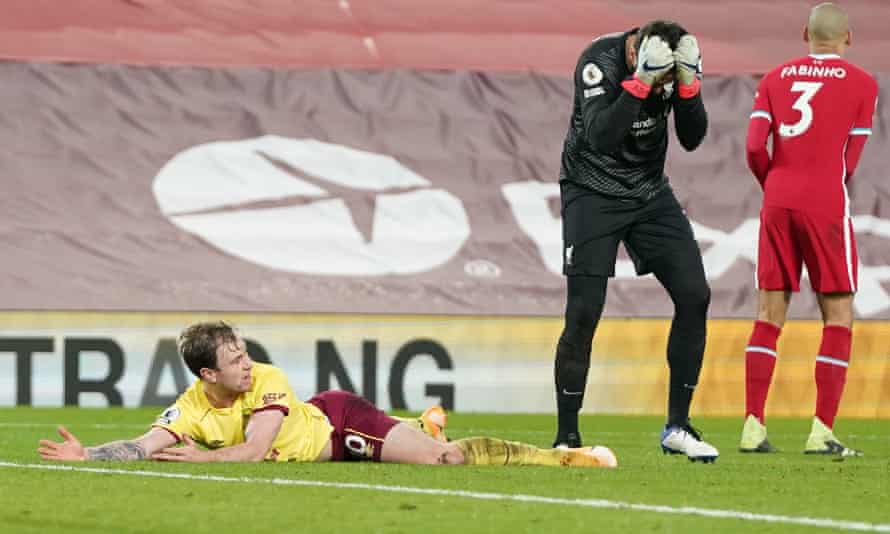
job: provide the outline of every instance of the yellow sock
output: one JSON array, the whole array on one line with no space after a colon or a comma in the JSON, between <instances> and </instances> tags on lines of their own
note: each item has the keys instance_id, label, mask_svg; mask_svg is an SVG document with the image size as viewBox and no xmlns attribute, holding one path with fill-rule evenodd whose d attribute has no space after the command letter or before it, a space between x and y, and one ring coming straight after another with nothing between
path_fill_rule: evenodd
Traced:
<instances>
[{"instance_id":1,"label":"yellow sock","mask_svg":"<svg viewBox=\"0 0 890 534\"><path fill-rule=\"evenodd\" d=\"M542 449L528 444L495 438L481 437L473 437L458 440L454 442L463 451L466 465L533 465L556 466L597 466L601 465L600 461L595 457L586 454L580 449Z\"/></svg>"}]
</instances>

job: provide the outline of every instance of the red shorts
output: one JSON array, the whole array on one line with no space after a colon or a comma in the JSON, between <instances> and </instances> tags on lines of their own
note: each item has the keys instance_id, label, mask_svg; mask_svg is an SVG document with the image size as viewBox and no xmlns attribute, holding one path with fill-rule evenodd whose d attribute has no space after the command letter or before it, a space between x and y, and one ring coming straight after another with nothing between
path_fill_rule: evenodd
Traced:
<instances>
[{"instance_id":1,"label":"red shorts","mask_svg":"<svg viewBox=\"0 0 890 534\"><path fill-rule=\"evenodd\" d=\"M399 421L387 415L365 399L355 394L344 391L327 391L318 394L307 401L320 409L327 417L334 429L331 434L332 450L332 461L354 461L367 460L380 461L384 440L387 434Z\"/></svg>"},{"instance_id":2,"label":"red shorts","mask_svg":"<svg viewBox=\"0 0 890 534\"><path fill-rule=\"evenodd\" d=\"M851 218L847 217L828 217L802 211L771 207L761 209L757 269L757 284L759 289L799 291L802 264L806 265L813 290L820 293L855 292L858 284L858 260Z\"/></svg>"}]
</instances>

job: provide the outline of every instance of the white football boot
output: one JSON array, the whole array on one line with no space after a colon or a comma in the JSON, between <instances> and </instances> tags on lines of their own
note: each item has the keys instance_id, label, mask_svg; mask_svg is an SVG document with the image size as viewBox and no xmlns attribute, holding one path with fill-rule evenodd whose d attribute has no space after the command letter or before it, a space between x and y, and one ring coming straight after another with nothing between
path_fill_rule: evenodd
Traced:
<instances>
[{"instance_id":1,"label":"white football boot","mask_svg":"<svg viewBox=\"0 0 890 534\"><path fill-rule=\"evenodd\" d=\"M713 463L719 456L719 451L712 445L702 440L698 432L691 425L687 424L683 426L676 425L666 426L661 436L661 448L665 454L685 454L690 461L700 461L704 463Z\"/></svg>"}]
</instances>

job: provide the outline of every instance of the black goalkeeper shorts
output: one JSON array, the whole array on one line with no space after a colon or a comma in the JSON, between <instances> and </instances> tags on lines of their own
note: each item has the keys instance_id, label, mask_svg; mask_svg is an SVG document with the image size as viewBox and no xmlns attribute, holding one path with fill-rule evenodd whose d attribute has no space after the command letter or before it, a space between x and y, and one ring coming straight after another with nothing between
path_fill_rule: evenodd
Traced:
<instances>
[{"instance_id":1,"label":"black goalkeeper shorts","mask_svg":"<svg viewBox=\"0 0 890 534\"><path fill-rule=\"evenodd\" d=\"M670 259L670 265L701 264L701 254L688 219L669 186L648 201L620 199L606 196L564 180L561 184L563 243L563 274L568 275L583 275L614 276L619 243L623 242L638 275L650 274L654 262L660 258Z\"/></svg>"}]
</instances>

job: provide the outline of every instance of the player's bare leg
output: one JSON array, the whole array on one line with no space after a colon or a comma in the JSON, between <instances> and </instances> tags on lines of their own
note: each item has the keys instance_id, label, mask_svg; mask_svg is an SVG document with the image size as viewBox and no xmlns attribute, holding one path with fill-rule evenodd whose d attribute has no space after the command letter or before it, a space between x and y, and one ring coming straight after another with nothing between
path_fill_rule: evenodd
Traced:
<instances>
[{"instance_id":1,"label":"player's bare leg","mask_svg":"<svg viewBox=\"0 0 890 534\"><path fill-rule=\"evenodd\" d=\"M817 293L818 302L822 315L825 326L842 326L848 328L852 328L853 320L853 307L852 307L854 295L851 293Z\"/></svg>"},{"instance_id":2,"label":"player's bare leg","mask_svg":"<svg viewBox=\"0 0 890 534\"><path fill-rule=\"evenodd\" d=\"M741 452L776 452L768 440L765 422L765 406L777 359L776 344L787 315L791 292L786 290L760 290L758 296L758 315L745 352L746 368L746 416L739 448Z\"/></svg>"},{"instance_id":3,"label":"player's bare leg","mask_svg":"<svg viewBox=\"0 0 890 534\"><path fill-rule=\"evenodd\" d=\"M416 418L407 418L392 416L396 420L418 429L438 441L446 442L449 441L445 433L445 429L447 425L447 414L441 406L436 405L429 408Z\"/></svg>"},{"instance_id":4,"label":"player's bare leg","mask_svg":"<svg viewBox=\"0 0 890 534\"><path fill-rule=\"evenodd\" d=\"M791 292L786 290L759 290L758 297L758 320L770 323L782 329L787 316L787 310L790 303L791 296Z\"/></svg>"},{"instance_id":5,"label":"player's bare leg","mask_svg":"<svg viewBox=\"0 0 890 534\"><path fill-rule=\"evenodd\" d=\"M853 311L852 307L853 293L819 293L818 300L824 321L823 335L818 355L816 359L815 379L817 388L816 408L811 431L804 451L809 454L837 454L845 456L859 456L861 452L845 447L835 436L833 432L834 422L842 395L849 363L852 338Z\"/></svg>"},{"instance_id":6,"label":"player's bare leg","mask_svg":"<svg viewBox=\"0 0 890 534\"><path fill-rule=\"evenodd\" d=\"M602 446L573 449L541 449L528 444L487 437L475 437L462 439L447 443L436 440L411 425L399 423L390 430L385 438L381 458L382 462L404 463L428 465L440 464L493 465L542 465L584 467L617 467L617 459L610 449Z\"/></svg>"},{"instance_id":7,"label":"player's bare leg","mask_svg":"<svg viewBox=\"0 0 890 534\"><path fill-rule=\"evenodd\" d=\"M427 465L449 463L462 463L462 455L459 449L450 444L434 439L415 426L405 423L397 423L385 436L380 458L382 462L418 464Z\"/></svg>"}]
</instances>

